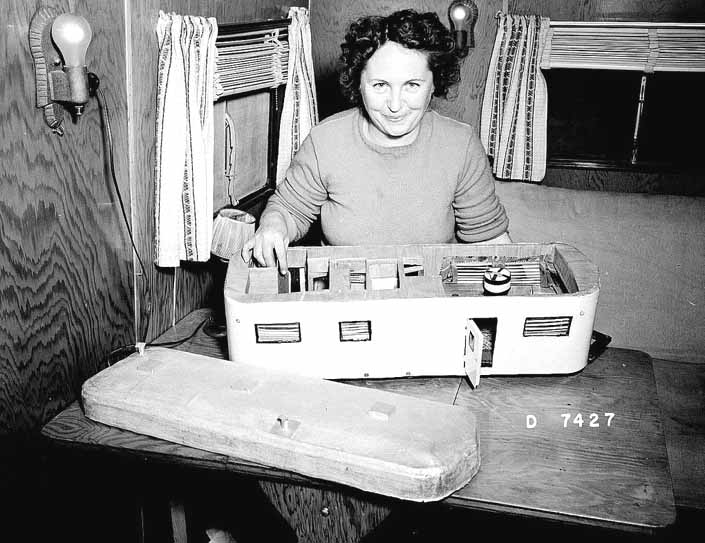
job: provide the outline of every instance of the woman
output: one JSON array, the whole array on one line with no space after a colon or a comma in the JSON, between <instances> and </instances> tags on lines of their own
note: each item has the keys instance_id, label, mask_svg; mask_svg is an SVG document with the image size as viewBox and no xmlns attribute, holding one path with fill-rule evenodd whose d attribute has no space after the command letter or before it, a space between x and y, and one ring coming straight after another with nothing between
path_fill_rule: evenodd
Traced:
<instances>
[{"instance_id":1,"label":"woman","mask_svg":"<svg viewBox=\"0 0 705 543\"><path fill-rule=\"evenodd\" d=\"M325 244L341 245L399 244L469 242L509 243L507 216L494 191L494 182L485 152L473 128L428 109L432 96L446 96L450 87L459 81L459 61L450 32L435 14L403 10L386 17L367 17L357 20L349 28L342 46L340 81L343 93L353 107L326 119L313 128L292 161L284 180L270 199L263 213L255 236L245 244L241 255L248 261L251 255L263 266L279 266L281 274L287 272L286 249L290 242L300 239L319 215Z\"/></svg>"}]
</instances>

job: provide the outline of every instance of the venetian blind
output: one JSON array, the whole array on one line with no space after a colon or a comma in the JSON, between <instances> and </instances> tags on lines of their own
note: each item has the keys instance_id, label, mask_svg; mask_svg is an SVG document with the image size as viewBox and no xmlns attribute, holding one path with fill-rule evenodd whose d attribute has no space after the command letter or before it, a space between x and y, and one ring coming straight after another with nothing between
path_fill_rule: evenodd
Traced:
<instances>
[{"instance_id":1,"label":"venetian blind","mask_svg":"<svg viewBox=\"0 0 705 543\"><path fill-rule=\"evenodd\" d=\"M594 22L569 22L551 21L541 64L542 69L559 68L632 70L648 72L660 71L705 72L705 23Z\"/></svg>"},{"instance_id":2,"label":"venetian blind","mask_svg":"<svg viewBox=\"0 0 705 543\"><path fill-rule=\"evenodd\" d=\"M221 91L217 98L276 87L286 83L287 77L289 49L288 32L289 18L274 23L270 22L261 24L235 25L225 25L220 28L216 44L218 54L216 71Z\"/></svg>"}]
</instances>

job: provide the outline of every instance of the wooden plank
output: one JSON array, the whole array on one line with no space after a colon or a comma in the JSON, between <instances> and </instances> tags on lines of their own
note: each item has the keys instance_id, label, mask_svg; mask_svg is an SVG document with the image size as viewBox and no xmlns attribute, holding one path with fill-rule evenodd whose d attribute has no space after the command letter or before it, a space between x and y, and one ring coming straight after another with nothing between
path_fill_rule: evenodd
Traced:
<instances>
[{"instance_id":1,"label":"wooden plank","mask_svg":"<svg viewBox=\"0 0 705 543\"><path fill-rule=\"evenodd\" d=\"M307 280L307 291L313 291L318 290L317 284L324 285L330 285L329 260L326 256L320 258L311 256L312 251L311 251L307 260L308 271Z\"/></svg>"},{"instance_id":2,"label":"wooden plank","mask_svg":"<svg viewBox=\"0 0 705 543\"><path fill-rule=\"evenodd\" d=\"M347 542L357 542L375 528L390 512L389 504L370 501L369 496L357 496L350 493L343 493L333 490L322 490L272 481L261 481L259 485L275 507L293 529L297 537L297 541L304 542L324 541Z\"/></svg>"},{"instance_id":3,"label":"wooden plank","mask_svg":"<svg viewBox=\"0 0 705 543\"><path fill-rule=\"evenodd\" d=\"M642 352L610 349L608 356L603 355L578 374L564 377L540 377L503 379L494 377L483 378L482 385L473 391L463 382L455 404L469 407L477 414L483 451L483 468L475 479L449 501L460 505L495 510L520 511L525 515L564 520L592 525L617 527L627 530L653 530L670 525L675 519L675 509L667 455L651 359ZM582 426L574 421L578 412L583 416ZM530 415L536 418L535 428L527 423ZM607 412L615 414L609 424Z\"/></svg>"},{"instance_id":4,"label":"wooden plank","mask_svg":"<svg viewBox=\"0 0 705 543\"><path fill-rule=\"evenodd\" d=\"M105 356L113 349L133 341L133 270L131 249L115 188L105 168L105 155L97 100L91 98L82 117L73 123L67 111L64 117L65 136L59 138L45 123L42 110L36 108L34 67L29 53L28 32L30 21L40 4L15 0L0 4L0 17L5 23L0 48L0 67L13 78L4 78L1 94L0 122L4 128L0 143L0 351L0 435L17 437L24 441L75 397L77 384L100 369ZM100 74L106 105L110 108L117 182L129 216L130 188L127 181L125 60L116 44L125 43L125 26L114 24L124 13L121 4L103 1L72 4L92 25L93 36L88 55L89 69ZM68 12L67 3L51 1L40 5ZM22 459L8 457L8 467ZM105 73L96 68L109 66Z\"/></svg>"},{"instance_id":5,"label":"wooden plank","mask_svg":"<svg viewBox=\"0 0 705 543\"><path fill-rule=\"evenodd\" d=\"M247 287L247 292L254 295L261 294L279 294L279 274L277 268L249 268L249 281Z\"/></svg>"},{"instance_id":6,"label":"wooden plank","mask_svg":"<svg viewBox=\"0 0 705 543\"><path fill-rule=\"evenodd\" d=\"M367 491L414 501L426 501L442 499L466 484L479 469L479 456L474 415L465 409L392 393L266 370L256 367L166 349L154 348L127 358L88 380L83 387L83 404L86 415L96 421L183 444L348 485Z\"/></svg>"},{"instance_id":7,"label":"wooden plank","mask_svg":"<svg viewBox=\"0 0 705 543\"><path fill-rule=\"evenodd\" d=\"M399 268L403 265L397 258L378 258L376 259L367 259L367 283L366 288L372 290L386 290L399 288L400 282L400 277Z\"/></svg>"},{"instance_id":8,"label":"wooden plank","mask_svg":"<svg viewBox=\"0 0 705 543\"><path fill-rule=\"evenodd\" d=\"M660 401L671 475L673 483L676 505L701 511L705 510L705 365L684 363L661 360L654 360L655 377Z\"/></svg>"},{"instance_id":9,"label":"wooden plank","mask_svg":"<svg viewBox=\"0 0 705 543\"><path fill-rule=\"evenodd\" d=\"M188 543L186 511L183 501L174 498L169 500L169 505L171 517L172 533L174 543Z\"/></svg>"}]
</instances>

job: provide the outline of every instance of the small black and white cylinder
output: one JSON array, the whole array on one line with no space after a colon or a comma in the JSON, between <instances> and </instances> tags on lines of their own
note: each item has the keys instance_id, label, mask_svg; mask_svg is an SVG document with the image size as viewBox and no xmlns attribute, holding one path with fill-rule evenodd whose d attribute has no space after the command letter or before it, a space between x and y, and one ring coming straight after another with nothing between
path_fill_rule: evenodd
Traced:
<instances>
[{"instance_id":1,"label":"small black and white cylinder","mask_svg":"<svg viewBox=\"0 0 705 543\"><path fill-rule=\"evenodd\" d=\"M483 277L483 287L485 295L504 295L508 293L511 287L511 273L507 268L500 266L489 266L485 271Z\"/></svg>"}]
</instances>

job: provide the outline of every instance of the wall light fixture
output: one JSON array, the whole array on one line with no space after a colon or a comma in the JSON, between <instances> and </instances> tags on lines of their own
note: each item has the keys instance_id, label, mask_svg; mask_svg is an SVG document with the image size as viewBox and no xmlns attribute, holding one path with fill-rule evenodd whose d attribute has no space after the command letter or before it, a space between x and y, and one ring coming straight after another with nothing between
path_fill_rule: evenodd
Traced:
<instances>
[{"instance_id":1,"label":"wall light fixture","mask_svg":"<svg viewBox=\"0 0 705 543\"><path fill-rule=\"evenodd\" d=\"M92 36L90 25L82 16L68 13L58 14L51 8L40 8L33 17L29 29L29 40L35 68L36 94L36 104L38 108L43 108L45 120L53 132L63 136L63 112L66 108L74 118L80 117L89 98L88 75L85 58Z\"/></svg>"},{"instance_id":2,"label":"wall light fixture","mask_svg":"<svg viewBox=\"0 0 705 543\"><path fill-rule=\"evenodd\" d=\"M475 3L471 0L454 0L450 5L448 9L448 15L451 27L454 32L456 45L456 49L460 55L464 57L468 54L469 48L474 48L474 28L478 15L478 9Z\"/></svg>"}]
</instances>

